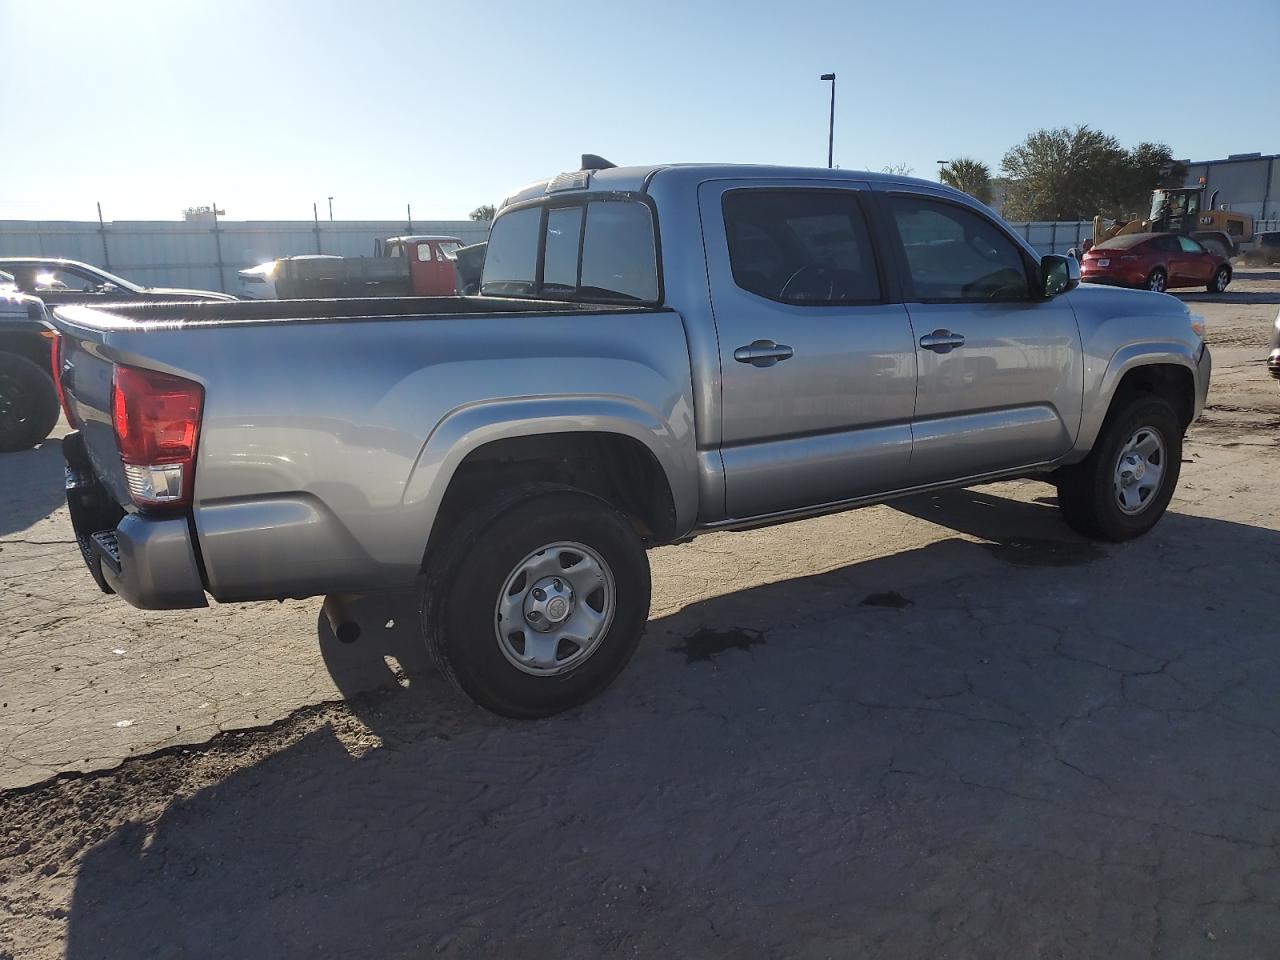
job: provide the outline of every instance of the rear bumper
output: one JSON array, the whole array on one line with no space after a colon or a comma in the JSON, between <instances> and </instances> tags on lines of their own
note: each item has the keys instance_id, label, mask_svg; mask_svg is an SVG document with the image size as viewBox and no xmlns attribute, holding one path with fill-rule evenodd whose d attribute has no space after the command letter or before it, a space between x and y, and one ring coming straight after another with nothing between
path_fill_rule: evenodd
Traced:
<instances>
[{"instance_id":1,"label":"rear bumper","mask_svg":"<svg viewBox=\"0 0 1280 960\"><path fill-rule=\"evenodd\" d=\"M1133 278L1107 273L1082 274L1081 280L1083 282L1122 287L1140 287L1144 285L1145 278L1141 277Z\"/></svg>"},{"instance_id":2,"label":"rear bumper","mask_svg":"<svg viewBox=\"0 0 1280 960\"><path fill-rule=\"evenodd\" d=\"M1193 421L1200 417L1206 403L1212 372L1212 359L1211 352L1207 345L1202 345L1201 353L1197 361L1196 380L1196 389L1195 404L1193 414Z\"/></svg>"},{"instance_id":3,"label":"rear bumper","mask_svg":"<svg viewBox=\"0 0 1280 960\"><path fill-rule=\"evenodd\" d=\"M93 472L78 434L72 434L63 440L68 504L77 541L88 570L103 591L117 594L133 606L145 609L173 609L206 607L207 600L187 518L183 517L155 518L125 513L110 498Z\"/></svg>"}]
</instances>

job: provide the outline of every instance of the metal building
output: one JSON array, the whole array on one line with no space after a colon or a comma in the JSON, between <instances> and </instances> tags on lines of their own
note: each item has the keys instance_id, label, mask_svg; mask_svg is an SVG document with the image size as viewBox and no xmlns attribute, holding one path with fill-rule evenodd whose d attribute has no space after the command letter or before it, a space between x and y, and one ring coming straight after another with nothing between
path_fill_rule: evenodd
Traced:
<instances>
[{"instance_id":1,"label":"metal building","mask_svg":"<svg viewBox=\"0 0 1280 960\"><path fill-rule=\"evenodd\" d=\"M1280 154L1247 153L1230 155L1227 159L1204 161L1187 161L1188 169L1185 186L1191 187L1199 185L1203 176L1206 189L1205 202L1217 190L1216 206L1227 204L1229 209L1251 215L1256 220L1271 220L1280 218Z\"/></svg>"}]
</instances>

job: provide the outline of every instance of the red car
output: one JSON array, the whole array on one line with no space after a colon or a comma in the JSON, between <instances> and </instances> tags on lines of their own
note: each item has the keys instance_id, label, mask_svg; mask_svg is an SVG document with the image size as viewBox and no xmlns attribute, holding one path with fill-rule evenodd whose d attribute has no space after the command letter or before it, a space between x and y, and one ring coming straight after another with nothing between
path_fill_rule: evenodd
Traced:
<instances>
[{"instance_id":1,"label":"red car","mask_svg":"<svg viewBox=\"0 0 1280 960\"><path fill-rule=\"evenodd\" d=\"M1226 258L1209 250L1193 238L1181 235L1144 233L1118 236L1093 246L1084 256L1081 266L1082 281L1149 289L1158 292L1177 287L1201 286L1212 292L1220 293L1226 290L1232 276L1231 264Z\"/></svg>"}]
</instances>

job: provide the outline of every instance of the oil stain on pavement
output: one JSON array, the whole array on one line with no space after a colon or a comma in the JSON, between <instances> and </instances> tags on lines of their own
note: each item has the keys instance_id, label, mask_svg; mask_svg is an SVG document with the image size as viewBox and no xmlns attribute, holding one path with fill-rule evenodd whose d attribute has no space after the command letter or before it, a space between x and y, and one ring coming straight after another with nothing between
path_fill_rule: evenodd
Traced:
<instances>
[{"instance_id":1,"label":"oil stain on pavement","mask_svg":"<svg viewBox=\"0 0 1280 960\"><path fill-rule=\"evenodd\" d=\"M710 662L719 654L732 650L748 651L754 646L766 644L765 634L761 631L745 628L733 628L722 630L703 626L681 642L669 648L673 652L684 654L686 664L698 662Z\"/></svg>"}]
</instances>

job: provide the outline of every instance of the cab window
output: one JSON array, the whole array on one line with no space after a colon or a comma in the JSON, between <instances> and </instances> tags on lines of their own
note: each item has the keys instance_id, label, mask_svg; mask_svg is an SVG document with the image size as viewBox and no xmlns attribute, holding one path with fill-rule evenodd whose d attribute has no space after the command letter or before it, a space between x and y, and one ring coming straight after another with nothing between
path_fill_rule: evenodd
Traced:
<instances>
[{"instance_id":1,"label":"cab window","mask_svg":"<svg viewBox=\"0 0 1280 960\"><path fill-rule=\"evenodd\" d=\"M913 295L921 301L1024 300L1032 296L1025 259L1019 248L1000 228L983 216L959 205L917 196L899 194L889 197L891 217L904 253Z\"/></svg>"},{"instance_id":2,"label":"cab window","mask_svg":"<svg viewBox=\"0 0 1280 960\"><path fill-rule=\"evenodd\" d=\"M858 199L852 191L792 189L749 189L727 192L723 204L730 263L736 285L749 292L778 302L808 306L880 302L881 294L878 272L867 225Z\"/></svg>"}]
</instances>

